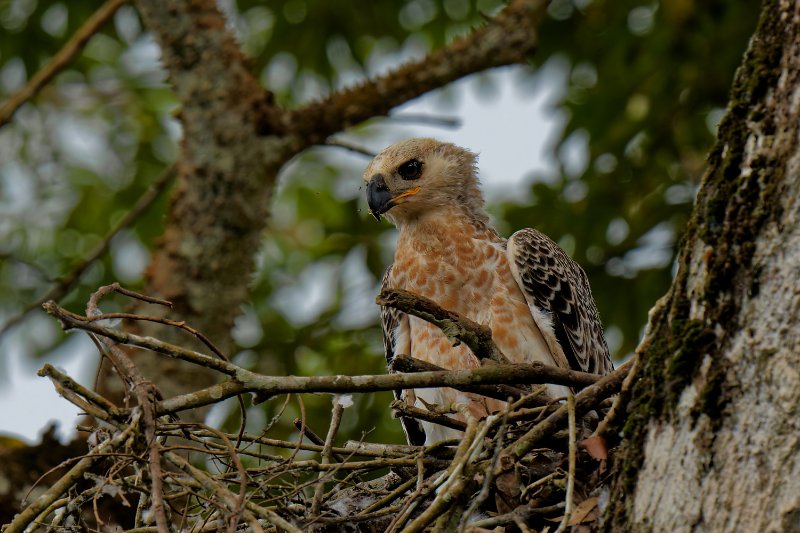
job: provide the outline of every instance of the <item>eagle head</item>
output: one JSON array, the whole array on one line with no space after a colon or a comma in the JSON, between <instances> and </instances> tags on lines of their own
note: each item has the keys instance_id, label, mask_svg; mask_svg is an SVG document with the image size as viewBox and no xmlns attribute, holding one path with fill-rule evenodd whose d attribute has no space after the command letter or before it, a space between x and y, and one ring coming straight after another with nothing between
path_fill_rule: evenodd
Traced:
<instances>
[{"instance_id":1,"label":"eagle head","mask_svg":"<svg viewBox=\"0 0 800 533\"><path fill-rule=\"evenodd\" d=\"M468 150L455 145L427 138L413 138L389 146L376 156L366 168L363 178L366 183L366 194L371 214L378 220L384 215L397 226L418 220L430 214L445 210L457 209L469 216L486 219L483 209L484 202L477 176L476 155Z\"/></svg>"}]
</instances>

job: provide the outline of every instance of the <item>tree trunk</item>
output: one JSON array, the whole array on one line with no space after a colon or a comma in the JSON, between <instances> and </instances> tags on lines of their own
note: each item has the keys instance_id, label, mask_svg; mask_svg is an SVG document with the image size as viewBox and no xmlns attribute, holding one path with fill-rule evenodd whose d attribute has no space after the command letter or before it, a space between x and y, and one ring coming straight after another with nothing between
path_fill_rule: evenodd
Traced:
<instances>
[{"instance_id":1,"label":"tree trunk","mask_svg":"<svg viewBox=\"0 0 800 533\"><path fill-rule=\"evenodd\" d=\"M616 531L800 531L800 329L796 326L800 310L800 228L798 127L800 120L800 1L764 1L762 18L734 82L729 103L679 256L679 270L672 289L652 314L633 397L621 457L617 465L606 529Z\"/></svg>"}]
</instances>

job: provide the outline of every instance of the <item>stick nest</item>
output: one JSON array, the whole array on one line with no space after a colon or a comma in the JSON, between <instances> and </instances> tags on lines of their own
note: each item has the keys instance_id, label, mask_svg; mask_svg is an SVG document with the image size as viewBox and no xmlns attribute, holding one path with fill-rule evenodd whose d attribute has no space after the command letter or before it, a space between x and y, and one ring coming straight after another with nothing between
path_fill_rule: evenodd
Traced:
<instances>
[{"instance_id":1,"label":"stick nest","mask_svg":"<svg viewBox=\"0 0 800 533\"><path fill-rule=\"evenodd\" d=\"M232 363L200 333L181 322L138 315L100 313L97 302L110 291L169 307L167 302L137 294L116 284L100 288L89 301L86 316L74 314L49 301L43 307L67 329L85 330L125 382L129 397L122 408L49 365L41 369L64 398L81 408L90 418L80 429L89 433L87 454L61 465L69 468L51 487L44 489L2 530L7 533L38 529L50 531L290 531L589 531L595 529L602 509L601 493L618 428L621 408L633 373L629 364L604 377L539 365L507 365L482 327L402 290L381 294L380 304L400 307L454 333L453 342L464 342L487 363L473 371L449 371L406 357L395 360L394 374L378 376L273 377L253 373ZM395 414L463 429L463 439L423 447L352 441L337 446L336 432L354 393L445 385L507 401L506 408L482 420L473 419L462 406L432 406L428 411L394 403ZM299 436L296 442L270 438L270 429L285 411L281 410L260 434L226 433L203 424L180 421L180 414L237 396L243 409L246 396L289 404L292 394L333 393L329 427L318 433L301 419L294 420ZM132 345L214 369L227 378L220 384L172 398L162 398L154 385L139 372L128 353ZM194 351L149 337L140 337L108 325L111 319L153 320L189 332L205 344L209 353ZM577 392L564 399L547 398L541 383L565 384ZM446 414L460 411L460 421Z\"/></svg>"}]
</instances>

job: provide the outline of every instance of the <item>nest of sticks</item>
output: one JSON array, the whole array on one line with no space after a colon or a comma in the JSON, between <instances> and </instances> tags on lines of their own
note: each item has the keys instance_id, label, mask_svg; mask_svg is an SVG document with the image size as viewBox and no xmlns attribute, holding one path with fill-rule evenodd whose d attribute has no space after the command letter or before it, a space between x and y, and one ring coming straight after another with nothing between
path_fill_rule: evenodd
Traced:
<instances>
[{"instance_id":1,"label":"nest of sticks","mask_svg":"<svg viewBox=\"0 0 800 533\"><path fill-rule=\"evenodd\" d=\"M493 344L489 329L405 291L384 291L377 301L435 323L455 343L465 342L485 364L479 369L448 371L409 357L396 357L392 375L295 377L260 375L232 363L203 335L182 322L126 313L101 314L97 302L110 291L167 307L171 304L112 285L100 288L88 301L86 316L74 314L49 301L43 307L66 328L86 331L126 384L129 395L126 408L118 406L48 364L41 369L63 397L83 410L91 421L79 428L89 434L87 453L69 463L67 472L29 503L2 531L12 533L29 530L158 532L263 531L592 531L602 509L602 489L615 441L635 359L605 377L541 365L511 365ZM460 406L432 406L426 411L395 402L394 413L463 430L464 438L424 447L351 441L335 447L337 432L351 394L435 386L446 386L507 401L507 408L484 419L461 422L445 415ZM284 408L292 394L331 393L333 398L329 428L318 433L296 419L299 439L292 442L269 437L269 430L283 411L259 434L225 433L208 425L180 421L180 413L239 396L240 404L249 392L257 402L285 395ZM226 377L220 384L171 398L163 398L126 354L129 345L211 368ZM152 320L191 333L208 348L204 353L107 326L109 319ZM549 399L543 391L546 383L564 384L577 392L564 399ZM104 511L109 501L113 504L112 518Z\"/></svg>"}]
</instances>

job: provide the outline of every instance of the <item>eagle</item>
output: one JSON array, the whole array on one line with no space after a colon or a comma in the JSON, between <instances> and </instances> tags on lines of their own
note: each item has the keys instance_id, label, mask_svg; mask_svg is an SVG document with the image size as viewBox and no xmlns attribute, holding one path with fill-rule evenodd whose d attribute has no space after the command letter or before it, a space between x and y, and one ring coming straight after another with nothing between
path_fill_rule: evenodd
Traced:
<instances>
[{"instance_id":1,"label":"eagle","mask_svg":"<svg viewBox=\"0 0 800 533\"><path fill-rule=\"evenodd\" d=\"M369 163L363 175L370 212L377 219L388 218L399 230L394 259L382 278L382 288L404 289L433 300L436 304L490 327L496 345L512 363L540 363L605 375L613 369L599 316L585 272L555 242L535 229L521 229L505 240L491 227L477 173L477 155L456 145L426 138L413 138L388 146ZM480 367L480 362L464 344L454 346L435 325L388 307L381 308L381 319L386 359L389 366L396 355L408 355L448 369L470 369ZM504 407L504 402L448 388L397 391L396 397L418 408L462 406L478 420ZM460 437L460 431L402 416L401 421L410 444L421 445ZM548 385L548 393L555 398L568 394L564 386ZM448 415L464 420L463 411Z\"/></svg>"}]
</instances>

